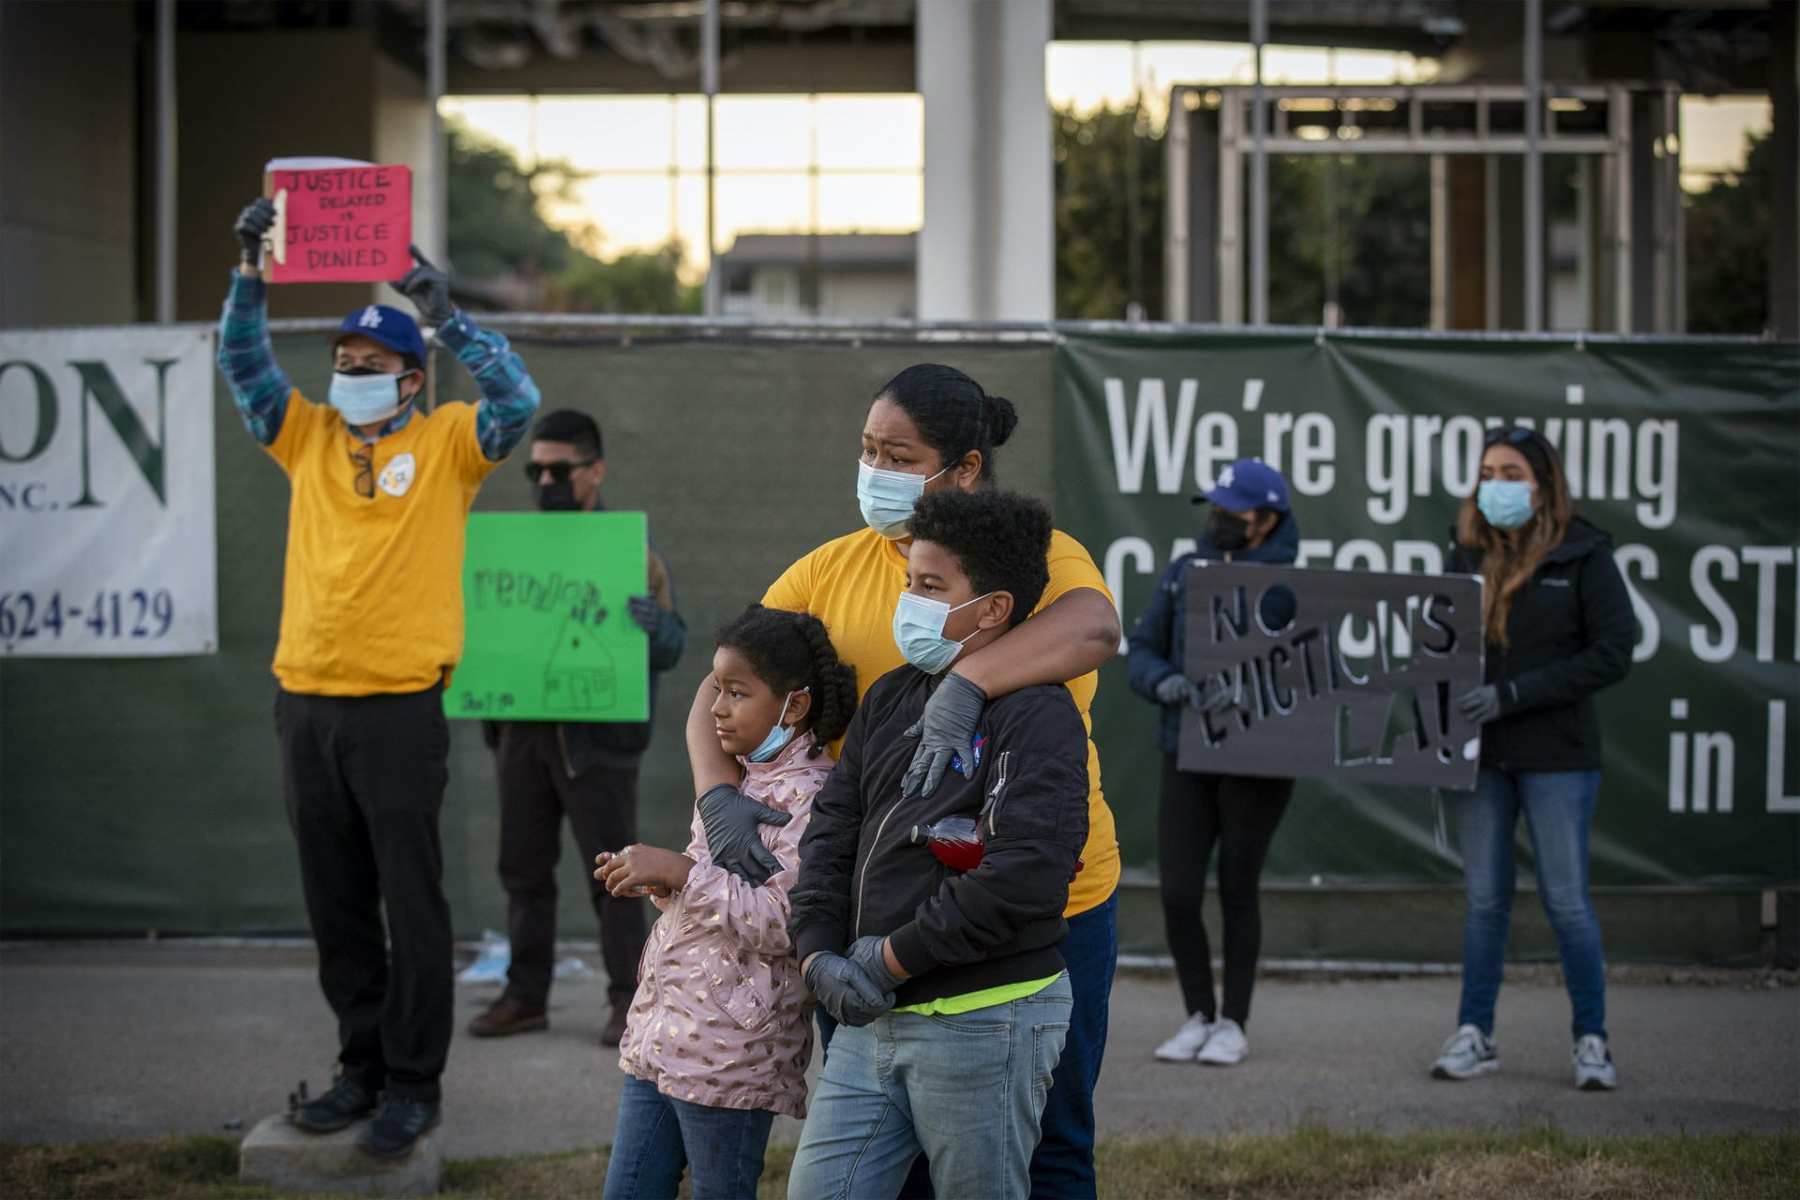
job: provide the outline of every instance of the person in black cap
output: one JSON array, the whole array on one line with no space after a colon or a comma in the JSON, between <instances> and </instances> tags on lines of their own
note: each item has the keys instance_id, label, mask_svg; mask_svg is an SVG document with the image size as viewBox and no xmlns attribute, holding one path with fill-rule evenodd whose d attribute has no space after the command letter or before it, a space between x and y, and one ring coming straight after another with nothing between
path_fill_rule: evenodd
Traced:
<instances>
[{"instance_id":1,"label":"person in black cap","mask_svg":"<svg viewBox=\"0 0 1800 1200\"><path fill-rule=\"evenodd\" d=\"M279 640L274 659L277 733L286 810L297 842L304 900L318 951L320 984L338 1022L338 1078L327 1092L294 1105L292 1121L307 1132L331 1132L373 1115L358 1142L378 1157L404 1156L440 1118L440 1087L453 1025L452 927L443 885L439 814L447 781L449 737L441 693L462 652L462 575L467 515L480 485L522 438L539 401L539 391L503 336L479 328L451 304L448 278L422 257L398 286L479 384L481 401L419 407L427 348L416 321L399 309L371 303L347 315L331 347L333 375L323 404L295 389L272 355L258 255L275 215L272 202L261 198L243 209L234 228L242 250L222 319L218 360L247 429L288 477L291 488Z\"/></svg>"},{"instance_id":2,"label":"person in black cap","mask_svg":"<svg viewBox=\"0 0 1800 1200\"><path fill-rule=\"evenodd\" d=\"M620 1045L648 932L642 898L611 895L591 869L598 853L620 851L637 840L638 766L651 738L651 723L539 722L484 722L484 733L497 758L501 816L499 875L508 895L509 969L505 991L467 1026L473 1036L494 1037L547 1029L547 1000L553 976L558 890L555 877L565 813L579 848L578 860L599 924L601 952L609 979L610 1016L599 1035L603 1046ZM544 414L534 428L525 470L542 511L600 512L607 465L600 426L590 415L570 408ZM647 594L628 598L627 613L648 638L650 705L654 712L657 675L673 668L683 652L687 629L677 609L672 574L653 544L647 549Z\"/></svg>"},{"instance_id":3,"label":"person in black cap","mask_svg":"<svg viewBox=\"0 0 1800 1200\"><path fill-rule=\"evenodd\" d=\"M1248 1052L1246 1028L1260 947L1259 880L1268 849L1293 791L1294 780L1180 771L1176 763L1181 711L1188 704L1216 713L1238 702L1217 680L1204 689L1185 675L1186 581L1189 565L1197 560L1288 565L1296 560L1300 532L1290 509L1288 485L1278 470L1255 459L1241 459L1221 471L1215 487L1194 500L1212 506L1196 551L1179 557L1163 573L1154 596L1129 637L1129 680L1134 691L1161 707L1157 738L1164 755L1158 813L1158 862L1165 926L1189 1018L1154 1054L1158 1059L1226 1066L1240 1062ZM1223 1012L1215 996L1210 947L1201 914L1207 868L1216 843L1219 856L1218 872L1224 943ZM1276 590L1265 593L1261 618L1269 629L1283 628L1294 616L1292 595Z\"/></svg>"}]
</instances>

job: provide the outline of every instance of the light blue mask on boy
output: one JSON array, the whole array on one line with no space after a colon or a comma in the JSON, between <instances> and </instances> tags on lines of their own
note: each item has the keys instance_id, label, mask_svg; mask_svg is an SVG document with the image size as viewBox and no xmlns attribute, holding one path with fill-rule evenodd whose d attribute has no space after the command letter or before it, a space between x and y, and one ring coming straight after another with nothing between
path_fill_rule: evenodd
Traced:
<instances>
[{"instance_id":1,"label":"light blue mask on boy","mask_svg":"<svg viewBox=\"0 0 1800 1200\"><path fill-rule=\"evenodd\" d=\"M810 688L801 688L798 693L790 692L784 698L780 716L762 741L745 759L750 763L767 763L776 758L792 739L796 731L794 726L784 725L781 719L786 717L789 704L795 694L808 692Z\"/></svg>"},{"instance_id":2,"label":"light blue mask on boy","mask_svg":"<svg viewBox=\"0 0 1800 1200\"><path fill-rule=\"evenodd\" d=\"M957 606L904 591L900 596L893 619L893 634L896 645L910 664L932 676L939 674L951 665L967 639L959 641L946 638L942 634L950 614L986 598L987 593Z\"/></svg>"},{"instance_id":3,"label":"light blue mask on boy","mask_svg":"<svg viewBox=\"0 0 1800 1200\"><path fill-rule=\"evenodd\" d=\"M1491 526L1501 530L1517 529L1532 517L1532 484L1519 481L1488 480L1479 484L1476 497L1478 509Z\"/></svg>"},{"instance_id":4,"label":"light blue mask on boy","mask_svg":"<svg viewBox=\"0 0 1800 1200\"><path fill-rule=\"evenodd\" d=\"M333 373L328 394L329 403L342 414L346 422L353 426L363 426L384 421L400 412L408 402L400 397L399 383L402 376L382 373L359 373Z\"/></svg>"},{"instance_id":5,"label":"light blue mask on boy","mask_svg":"<svg viewBox=\"0 0 1800 1200\"><path fill-rule=\"evenodd\" d=\"M859 460L857 494L862 516L871 529L892 540L905 537L916 502L923 494L926 484L943 474L947 468L928 478L905 472L877 469Z\"/></svg>"}]
</instances>

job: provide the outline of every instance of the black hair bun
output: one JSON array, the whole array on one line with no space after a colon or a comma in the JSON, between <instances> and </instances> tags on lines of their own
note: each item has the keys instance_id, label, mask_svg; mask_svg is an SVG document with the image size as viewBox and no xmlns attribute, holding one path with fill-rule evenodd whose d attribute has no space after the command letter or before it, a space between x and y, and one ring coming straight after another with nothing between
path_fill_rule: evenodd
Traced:
<instances>
[{"instance_id":1,"label":"black hair bun","mask_svg":"<svg viewBox=\"0 0 1800 1200\"><path fill-rule=\"evenodd\" d=\"M992 446L997 447L1003 445L1017 427L1019 420L1018 412L1012 402L1001 396L990 394L984 394L985 408Z\"/></svg>"}]
</instances>

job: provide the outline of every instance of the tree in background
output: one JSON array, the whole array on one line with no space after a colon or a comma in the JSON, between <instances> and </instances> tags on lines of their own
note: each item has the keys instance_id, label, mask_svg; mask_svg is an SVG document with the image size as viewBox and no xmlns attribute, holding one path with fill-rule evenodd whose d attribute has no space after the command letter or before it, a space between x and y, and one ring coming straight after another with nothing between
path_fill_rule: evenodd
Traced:
<instances>
[{"instance_id":1,"label":"tree in background","mask_svg":"<svg viewBox=\"0 0 1800 1200\"><path fill-rule=\"evenodd\" d=\"M672 244L656 251L627 253L606 261L587 249L599 245L599 231L590 225L567 231L553 226L544 217L545 203L572 203L583 173L561 160L546 160L527 170L509 149L475 134L455 121L445 128L448 142L448 247L455 274L467 297L493 306L552 311L653 314L698 312L700 288L682 283L679 274L681 247Z\"/></svg>"},{"instance_id":2,"label":"tree in background","mask_svg":"<svg viewBox=\"0 0 1800 1200\"><path fill-rule=\"evenodd\" d=\"M1142 306L1141 319L1160 319L1164 310L1163 282L1164 172L1161 130L1153 127L1140 107L1119 110L1105 108L1084 116L1063 108L1053 114L1054 147L1056 315L1064 319L1128 319L1133 301Z\"/></svg>"},{"instance_id":3,"label":"tree in background","mask_svg":"<svg viewBox=\"0 0 1800 1200\"><path fill-rule=\"evenodd\" d=\"M1326 301L1336 301L1344 323L1368 326L1423 326L1429 321L1429 197L1427 161L1422 157L1309 155L1270 159L1270 321L1279 324L1317 325L1323 322ZM1103 109L1084 115L1065 108L1054 113L1056 312L1063 319L1128 319L1134 299L1146 319L1160 319L1164 313L1163 264L1165 230L1163 132L1136 106L1124 110Z\"/></svg>"},{"instance_id":4,"label":"tree in background","mask_svg":"<svg viewBox=\"0 0 1800 1200\"><path fill-rule=\"evenodd\" d=\"M1771 148L1766 134L1748 134L1743 172L1716 179L1706 191L1686 196L1685 223L1688 331L1696 333L1761 334L1769 324L1769 240L1773 229Z\"/></svg>"}]
</instances>

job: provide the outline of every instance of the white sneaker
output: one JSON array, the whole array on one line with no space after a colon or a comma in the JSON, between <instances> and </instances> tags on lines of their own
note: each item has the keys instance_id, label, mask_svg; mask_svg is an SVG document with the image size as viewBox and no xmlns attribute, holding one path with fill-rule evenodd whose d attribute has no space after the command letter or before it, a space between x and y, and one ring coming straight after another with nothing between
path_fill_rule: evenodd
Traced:
<instances>
[{"instance_id":1,"label":"white sneaker","mask_svg":"<svg viewBox=\"0 0 1800 1200\"><path fill-rule=\"evenodd\" d=\"M1434 1078L1450 1080L1465 1080L1481 1074L1497 1071L1499 1064L1493 1042L1474 1025L1466 1024L1460 1027L1446 1042L1440 1055L1433 1065L1431 1073Z\"/></svg>"},{"instance_id":2,"label":"white sneaker","mask_svg":"<svg viewBox=\"0 0 1800 1200\"><path fill-rule=\"evenodd\" d=\"M1573 1054L1575 1084L1578 1089L1586 1091L1609 1091L1617 1088L1616 1072L1606 1041L1599 1036L1590 1034L1582 1036L1576 1043Z\"/></svg>"},{"instance_id":3,"label":"white sneaker","mask_svg":"<svg viewBox=\"0 0 1800 1200\"><path fill-rule=\"evenodd\" d=\"M1174 1062L1188 1062L1193 1060L1211 1036L1215 1028L1202 1014L1195 1013L1174 1034L1154 1051L1154 1057L1161 1061Z\"/></svg>"},{"instance_id":4,"label":"white sneaker","mask_svg":"<svg viewBox=\"0 0 1800 1200\"><path fill-rule=\"evenodd\" d=\"M1248 1052L1247 1037L1238 1023L1229 1019L1223 1019L1214 1026L1212 1034L1197 1056L1197 1061L1205 1065L1228 1066L1235 1065L1242 1061Z\"/></svg>"}]
</instances>

